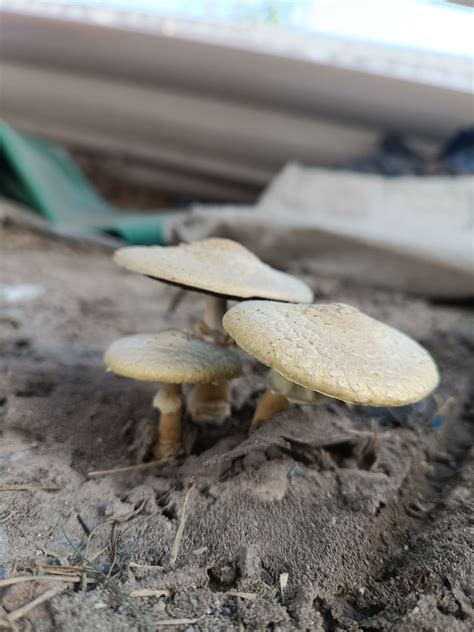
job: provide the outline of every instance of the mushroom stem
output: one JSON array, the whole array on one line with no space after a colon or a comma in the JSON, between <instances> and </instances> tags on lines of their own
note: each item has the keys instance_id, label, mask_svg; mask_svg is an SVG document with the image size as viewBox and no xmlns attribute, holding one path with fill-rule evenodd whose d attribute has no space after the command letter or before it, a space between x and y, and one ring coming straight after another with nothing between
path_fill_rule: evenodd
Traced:
<instances>
[{"instance_id":1,"label":"mushroom stem","mask_svg":"<svg viewBox=\"0 0 474 632\"><path fill-rule=\"evenodd\" d=\"M230 399L231 389L228 380L217 384L199 384L193 387L188 397L187 404L192 420L197 423L212 423L219 426L231 413ZM227 309L227 298L209 295L206 299L204 314L201 323L204 327L205 334L216 344L221 344L226 336L222 323L222 319Z\"/></svg>"},{"instance_id":2,"label":"mushroom stem","mask_svg":"<svg viewBox=\"0 0 474 632\"><path fill-rule=\"evenodd\" d=\"M197 384L191 391L188 397L187 406L190 414L193 421L199 423L212 423L216 425L220 424L229 416L231 411L230 400L231 389L229 381L224 381L218 384Z\"/></svg>"},{"instance_id":3,"label":"mushroom stem","mask_svg":"<svg viewBox=\"0 0 474 632\"><path fill-rule=\"evenodd\" d=\"M209 295L206 298L205 308L203 318L204 325L211 331L223 332L224 331L222 323L222 319L227 309L227 298Z\"/></svg>"},{"instance_id":4,"label":"mushroom stem","mask_svg":"<svg viewBox=\"0 0 474 632\"><path fill-rule=\"evenodd\" d=\"M182 448L182 430L181 413L183 405L183 398L181 385L168 383L163 385L153 400L153 404L160 412L160 419L158 429L158 436L155 448L155 456L160 459L177 457L180 453Z\"/></svg>"},{"instance_id":5,"label":"mushroom stem","mask_svg":"<svg viewBox=\"0 0 474 632\"><path fill-rule=\"evenodd\" d=\"M276 414L287 410L289 406L289 402L286 397L270 389L267 389L258 401L254 414L250 430L253 430L263 423L271 418Z\"/></svg>"},{"instance_id":6,"label":"mushroom stem","mask_svg":"<svg viewBox=\"0 0 474 632\"><path fill-rule=\"evenodd\" d=\"M300 404L319 405L327 400L326 396L316 391L308 389L287 379L273 368L269 372L267 379L268 388L277 393L284 396L292 403Z\"/></svg>"}]
</instances>

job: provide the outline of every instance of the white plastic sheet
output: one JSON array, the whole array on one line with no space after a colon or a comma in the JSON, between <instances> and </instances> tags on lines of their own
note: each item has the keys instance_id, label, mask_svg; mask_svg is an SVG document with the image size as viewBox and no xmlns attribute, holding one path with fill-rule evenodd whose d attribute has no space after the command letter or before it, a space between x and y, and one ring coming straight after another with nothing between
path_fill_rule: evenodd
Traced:
<instances>
[{"instance_id":1,"label":"white plastic sheet","mask_svg":"<svg viewBox=\"0 0 474 632\"><path fill-rule=\"evenodd\" d=\"M283 269L299 264L316 275L344 278L366 283L440 297L460 297L474 294L474 178L469 176L400 177L396 178L304 167L291 163L283 169L269 185L256 206L195 207L189 217L173 226L174 239L188 240L213 236L224 236L238 240L271 264Z\"/></svg>"}]
</instances>

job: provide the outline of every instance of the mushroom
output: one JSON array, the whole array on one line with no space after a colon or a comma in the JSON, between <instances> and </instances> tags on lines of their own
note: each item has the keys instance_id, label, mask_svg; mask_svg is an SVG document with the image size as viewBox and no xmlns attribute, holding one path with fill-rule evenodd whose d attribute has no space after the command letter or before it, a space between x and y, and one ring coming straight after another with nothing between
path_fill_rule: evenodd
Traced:
<instances>
[{"instance_id":1,"label":"mushroom","mask_svg":"<svg viewBox=\"0 0 474 632\"><path fill-rule=\"evenodd\" d=\"M178 330L169 330L154 334L141 334L128 336L118 339L109 346L104 357L108 369L119 375L144 381L161 382L163 385L153 400L153 405L161 412L155 453L158 458L167 458L176 456L182 451L182 426L181 422L183 403L182 384L216 384L219 390L221 384L240 375L242 371L241 360L235 351L214 344Z\"/></svg>"},{"instance_id":2,"label":"mushroom","mask_svg":"<svg viewBox=\"0 0 474 632\"><path fill-rule=\"evenodd\" d=\"M396 407L417 402L433 391L440 381L436 365L428 352L409 336L345 304L290 305L268 301L248 301L232 307L223 318L223 326L241 348L274 370L269 388L264 394L257 407L253 425L263 422L277 412L285 409L296 393L278 377L311 391L349 403L367 406ZM306 397L304 389L299 396Z\"/></svg>"},{"instance_id":3,"label":"mushroom","mask_svg":"<svg viewBox=\"0 0 474 632\"><path fill-rule=\"evenodd\" d=\"M114 256L116 263L130 270L164 282L208 294L203 317L197 328L196 333L216 343L224 343L226 336L222 326L222 318L227 308L227 299L263 298L277 301L294 302L310 302L313 297L312 291L306 284L290 275L274 269L266 264L242 245L229 239L212 238L176 246L138 246L119 249ZM220 385L217 389L211 385L199 384L189 395L188 406L193 421L220 423L230 414L230 385Z\"/></svg>"}]
</instances>

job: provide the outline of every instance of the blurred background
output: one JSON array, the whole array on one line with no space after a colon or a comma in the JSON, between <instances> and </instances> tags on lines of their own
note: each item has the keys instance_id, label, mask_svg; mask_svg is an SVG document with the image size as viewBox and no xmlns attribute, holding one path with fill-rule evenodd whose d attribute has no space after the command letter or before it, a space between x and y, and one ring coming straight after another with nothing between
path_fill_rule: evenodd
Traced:
<instances>
[{"instance_id":1,"label":"blurred background","mask_svg":"<svg viewBox=\"0 0 474 632\"><path fill-rule=\"evenodd\" d=\"M292 259L317 248L322 257L316 271L350 275L356 257L359 275L366 255L365 275L374 265L371 248L388 252L386 269L398 265L391 255L409 257L396 282L380 272L373 280L411 290L412 271L428 262L446 281L431 288L438 293L470 294L472 289L472 175L474 171L473 112L474 15L469 1L413 0L87 0L4 0L1 6L1 52L2 174L0 189L3 195L28 207L54 225L118 236L132 243L162 243L214 234L234 237L260 251L250 234L254 229L265 230L272 249L286 247ZM342 252L347 263L334 266L328 259ZM414 289L426 288L426 269ZM312 236L304 242L297 235L304 228ZM259 253L271 258L270 246Z\"/></svg>"}]
</instances>

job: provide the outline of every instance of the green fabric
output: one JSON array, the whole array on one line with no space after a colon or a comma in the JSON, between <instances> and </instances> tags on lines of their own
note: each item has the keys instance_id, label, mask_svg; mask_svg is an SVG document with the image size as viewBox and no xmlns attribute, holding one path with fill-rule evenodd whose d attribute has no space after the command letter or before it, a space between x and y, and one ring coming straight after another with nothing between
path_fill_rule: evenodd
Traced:
<instances>
[{"instance_id":1,"label":"green fabric","mask_svg":"<svg viewBox=\"0 0 474 632\"><path fill-rule=\"evenodd\" d=\"M26 205L41 215L52 224L85 233L103 232L116 235L133 244L165 244L165 220L163 214L139 213L124 213L104 201L91 186L83 174L65 150L51 143L19 133L0 120L0 194Z\"/></svg>"}]
</instances>

